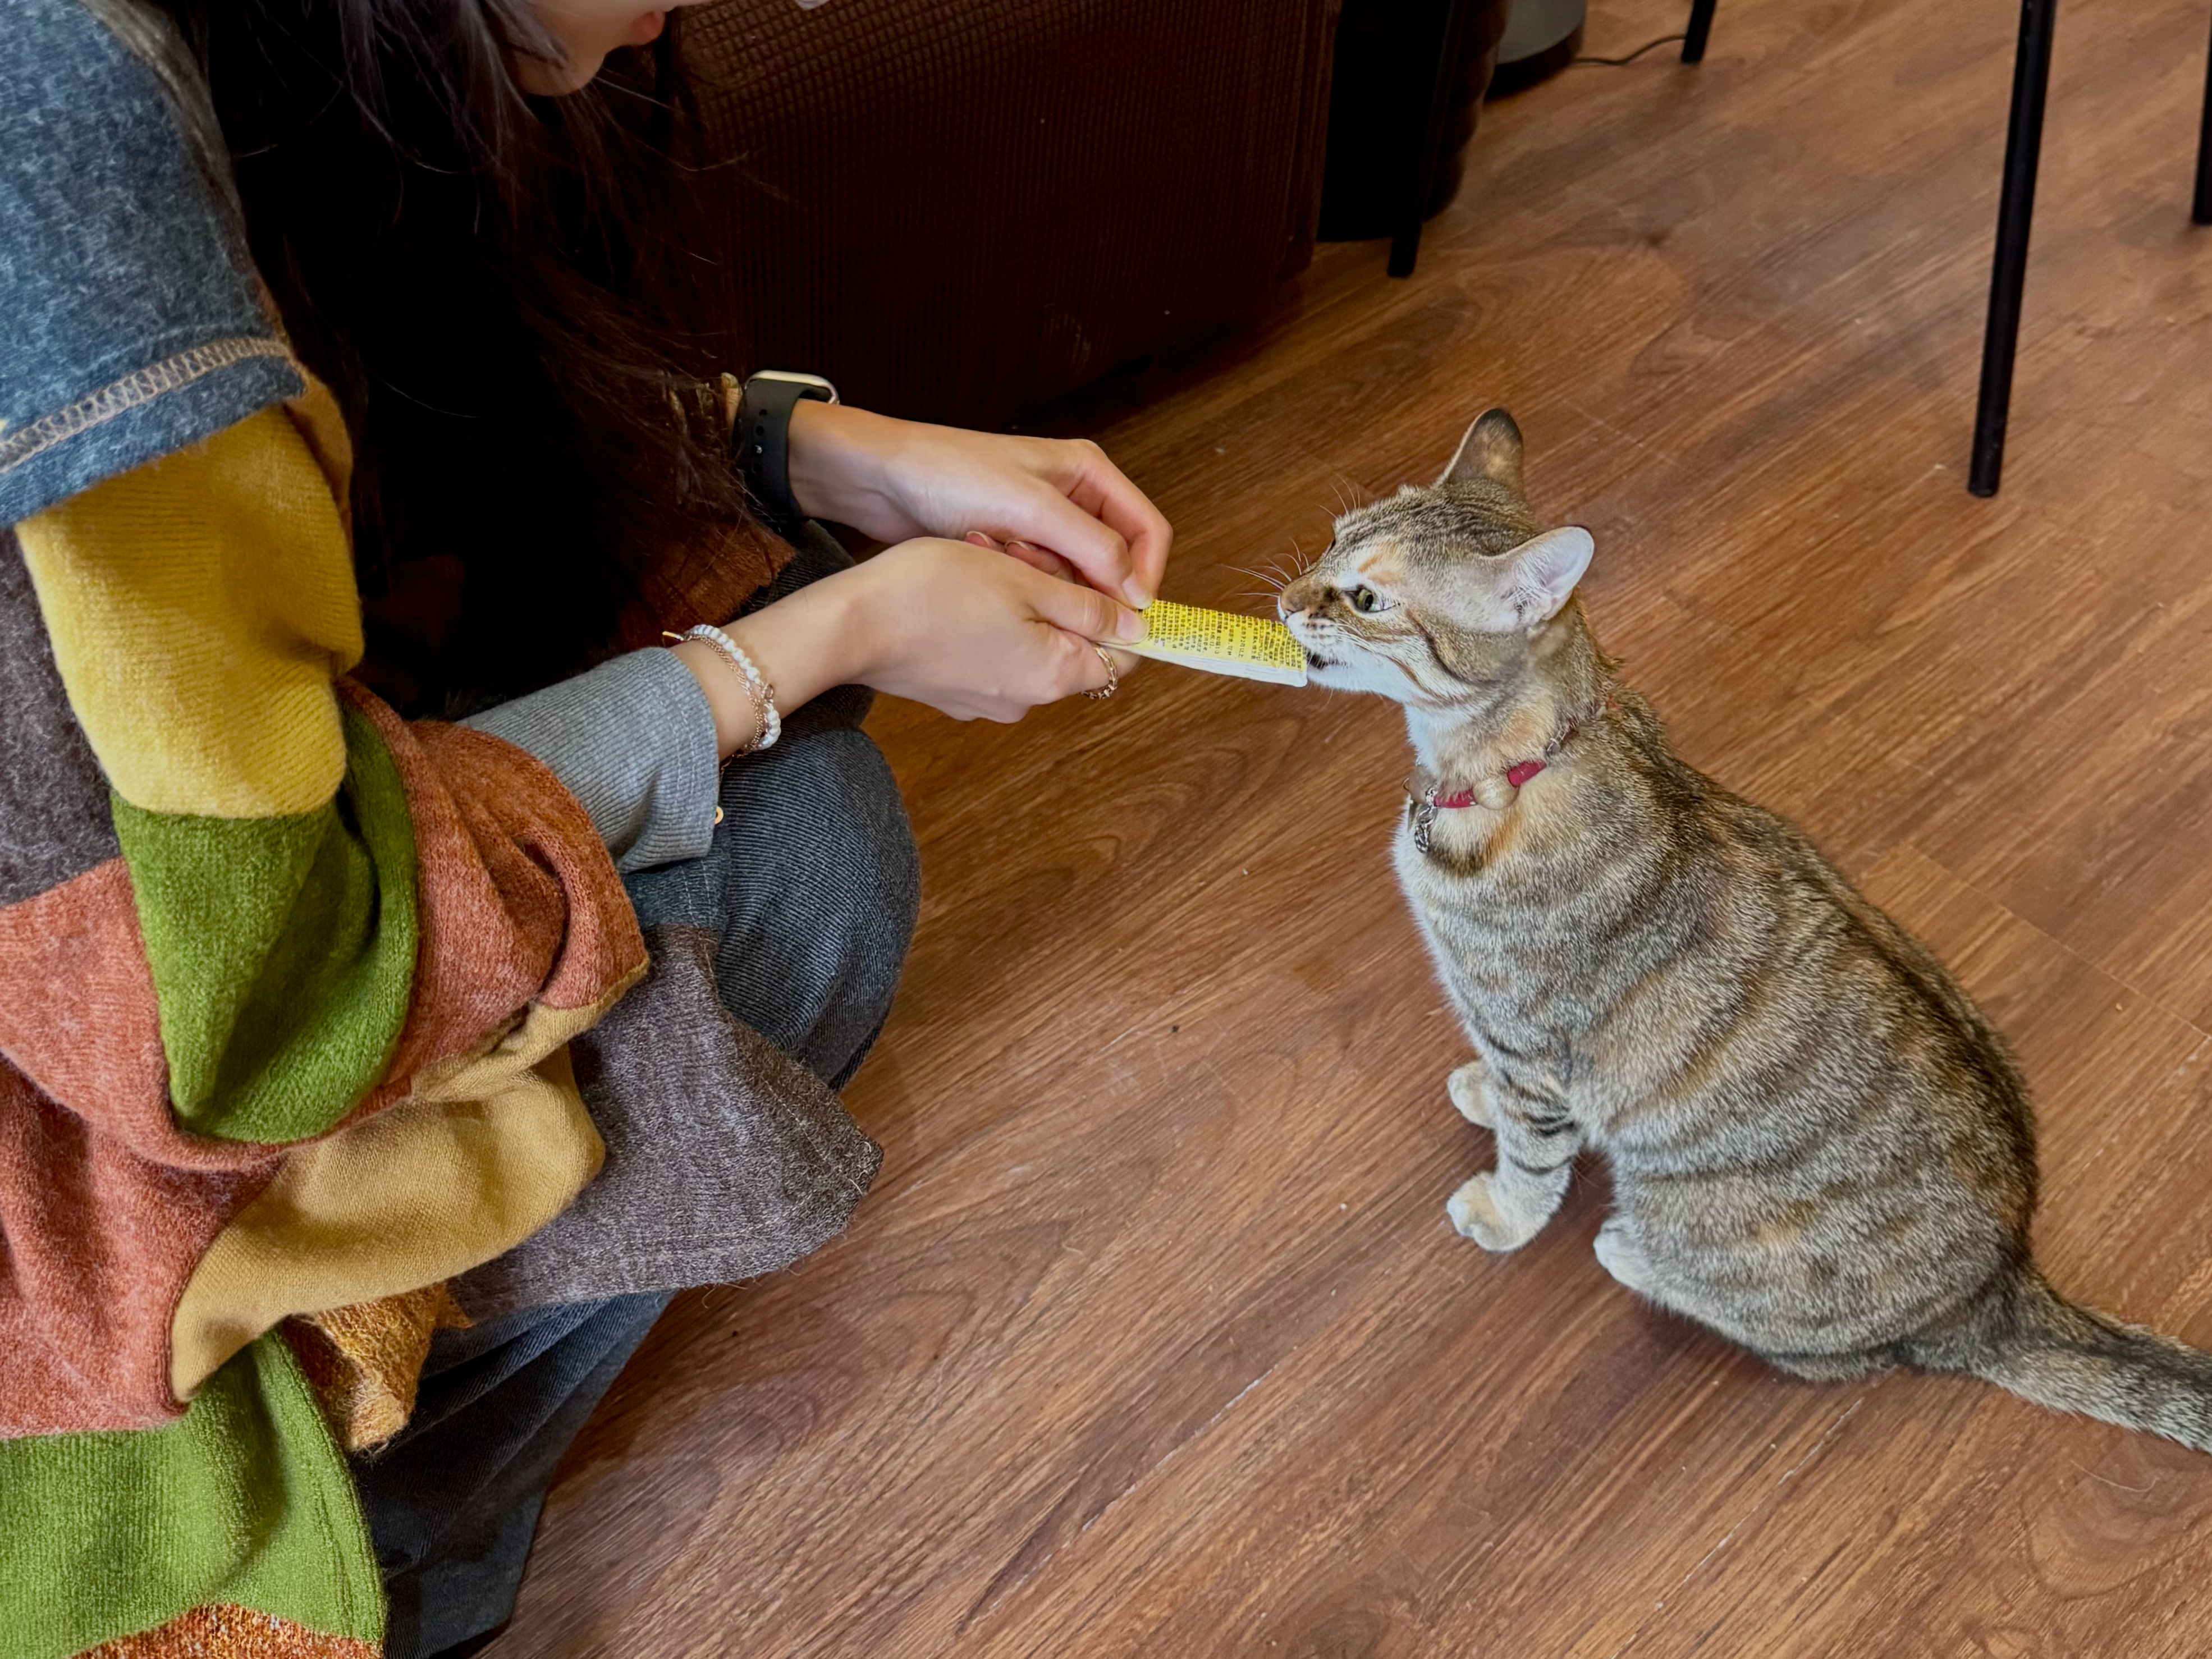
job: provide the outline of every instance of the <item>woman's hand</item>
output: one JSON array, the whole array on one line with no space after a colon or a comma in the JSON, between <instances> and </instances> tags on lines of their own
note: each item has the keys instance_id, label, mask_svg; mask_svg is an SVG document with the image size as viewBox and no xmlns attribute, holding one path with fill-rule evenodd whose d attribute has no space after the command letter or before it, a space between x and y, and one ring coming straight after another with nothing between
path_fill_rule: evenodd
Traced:
<instances>
[{"instance_id":1,"label":"woman's hand","mask_svg":"<svg viewBox=\"0 0 2212 1659\"><path fill-rule=\"evenodd\" d=\"M833 685L854 683L929 705L954 718L1013 721L1034 707L1106 684L1107 669L1092 641L1142 639L1142 616L1091 588L1050 576L999 551L949 540L922 538L905 542L726 625L726 630L775 690L779 712L787 714ZM675 647L708 696L724 757L750 747L757 734L757 718L743 679L711 645L689 640ZM1136 659L1116 654L1117 672Z\"/></svg>"},{"instance_id":2,"label":"woman's hand","mask_svg":"<svg viewBox=\"0 0 2212 1659\"><path fill-rule=\"evenodd\" d=\"M1092 587L1141 608L1157 593L1174 536L1166 519L1093 443L975 433L894 419L843 406L803 400L793 410L789 435L789 476L793 498L807 514L847 524L881 541L894 542L921 537L957 538L979 531L1048 574L1073 574Z\"/></svg>"},{"instance_id":3,"label":"woman's hand","mask_svg":"<svg viewBox=\"0 0 2212 1659\"><path fill-rule=\"evenodd\" d=\"M909 540L821 585L849 581L859 670L852 678L878 690L928 704L957 719L1017 720L1031 708L1104 685L1109 675L1093 641L1142 639L1146 627L1139 614L1093 589L1054 578L994 551L942 538Z\"/></svg>"}]
</instances>

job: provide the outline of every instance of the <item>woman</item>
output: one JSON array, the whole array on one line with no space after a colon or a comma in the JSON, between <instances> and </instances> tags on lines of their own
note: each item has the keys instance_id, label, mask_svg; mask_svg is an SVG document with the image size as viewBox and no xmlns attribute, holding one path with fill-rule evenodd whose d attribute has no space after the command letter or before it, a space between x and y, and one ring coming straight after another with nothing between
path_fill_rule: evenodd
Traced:
<instances>
[{"instance_id":1,"label":"woman","mask_svg":"<svg viewBox=\"0 0 2212 1659\"><path fill-rule=\"evenodd\" d=\"M872 690L995 720L1076 692L1111 696L1170 550L1170 526L1095 447L922 428L844 407L803 376L732 380L684 328L684 112L672 15L601 0L15 0L0 88L0 1601L8 1654L463 1653L507 1619L551 1467L674 1290L784 1266L842 1227L879 1158L834 1098L881 1027L914 918L914 852L887 768L858 727ZM855 565L814 519L894 544Z\"/></svg>"}]
</instances>

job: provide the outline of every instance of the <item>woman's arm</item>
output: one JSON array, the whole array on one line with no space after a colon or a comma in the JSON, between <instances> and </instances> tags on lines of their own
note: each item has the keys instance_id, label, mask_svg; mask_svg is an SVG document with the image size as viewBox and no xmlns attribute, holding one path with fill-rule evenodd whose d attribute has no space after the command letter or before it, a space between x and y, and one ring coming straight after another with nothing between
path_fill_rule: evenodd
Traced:
<instances>
[{"instance_id":1,"label":"woman's arm","mask_svg":"<svg viewBox=\"0 0 2212 1659\"><path fill-rule=\"evenodd\" d=\"M628 653L583 673L471 717L462 724L511 742L541 761L588 812L617 867L624 873L703 855L710 846L719 790L719 762L733 750L719 738L716 714L692 665L654 647Z\"/></svg>"},{"instance_id":2,"label":"woman's arm","mask_svg":"<svg viewBox=\"0 0 2212 1659\"><path fill-rule=\"evenodd\" d=\"M730 623L725 630L761 671L787 715L834 685L857 684L928 703L953 717L1014 720L1032 706L1103 684L1108 670L1091 642L1141 638L1143 623L1108 593L1148 602L1173 536L1160 514L1093 444L995 436L906 422L807 401L793 414L792 483L802 508L901 543L879 556ZM745 681L715 646L689 640L668 653L641 651L472 718L469 724L510 739L546 763L585 806L625 872L703 854L718 792L714 763L753 746L759 715ZM945 539L979 533L1016 557ZM1127 672L1135 659L1116 654L1115 672Z\"/></svg>"},{"instance_id":3,"label":"woman's arm","mask_svg":"<svg viewBox=\"0 0 2212 1659\"><path fill-rule=\"evenodd\" d=\"M1142 616L1093 589L1055 579L996 551L926 537L904 543L727 624L726 630L774 687L779 712L787 714L829 688L851 683L924 702L957 719L1018 720L1029 708L1104 684L1107 669L1092 641L1141 639ZM707 695L724 757L748 749L757 736L757 718L744 680L713 646L692 640L674 648Z\"/></svg>"},{"instance_id":4,"label":"woman's arm","mask_svg":"<svg viewBox=\"0 0 2212 1659\"><path fill-rule=\"evenodd\" d=\"M793 409L787 440L790 492L802 511L899 545L727 625L726 630L772 686L779 712L788 714L831 686L852 683L925 702L955 718L1011 721L1040 703L1098 688L1136 665L1127 653L1101 654L1097 643L1142 639L1143 621L1128 608L1151 603L1173 541L1168 521L1094 443L992 435L894 419L810 399ZM689 641L675 648L708 698L723 757L749 748L758 738L758 715L744 679L712 644Z\"/></svg>"},{"instance_id":5,"label":"woman's arm","mask_svg":"<svg viewBox=\"0 0 2212 1659\"><path fill-rule=\"evenodd\" d=\"M958 539L979 531L1053 574L1073 574L1141 610L1156 595L1172 545L1173 530L1164 517L1095 443L978 433L887 417L842 404L803 400L793 409L789 433L789 479L793 497L808 514L847 524L887 543L929 535Z\"/></svg>"}]
</instances>

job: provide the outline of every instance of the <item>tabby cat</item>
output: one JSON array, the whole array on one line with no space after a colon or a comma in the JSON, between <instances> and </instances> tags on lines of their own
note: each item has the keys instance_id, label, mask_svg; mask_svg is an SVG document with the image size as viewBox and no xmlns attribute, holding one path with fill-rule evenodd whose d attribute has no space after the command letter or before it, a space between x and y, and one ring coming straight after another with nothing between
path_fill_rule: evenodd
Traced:
<instances>
[{"instance_id":1,"label":"tabby cat","mask_svg":"<svg viewBox=\"0 0 2212 1659\"><path fill-rule=\"evenodd\" d=\"M1419 765L1394 849L1400 881L1479 1057L1450 1076L1451 1101L1497 1138L1497 1166L1461 1186L1447 1206L1457 1230L1493 1252L1521 1247L1552 1218L1585 1146L1610 1160L1616 1206L1595 1238L1598 1261L1626 1286L1805 1377L1840 1380L1900 1363L1975 1374L2033 1401L2212 1450L2212 1356L2072 1304L2050 1288L2030 1255L2037 1178L2031 1103L2002 1041L1940 963L1840 876L1799 831L1682 763L1648 703L1616 678L1574 596L1594 547L1583 529L1540 530L1523 496L1521 433L1504 410L1478 418L1440 481L1345 514L1325 555L1281 593L1279 611L1308 653L1313 683L1378 693L1403 703Z\"/></svg>"}]
</instances>

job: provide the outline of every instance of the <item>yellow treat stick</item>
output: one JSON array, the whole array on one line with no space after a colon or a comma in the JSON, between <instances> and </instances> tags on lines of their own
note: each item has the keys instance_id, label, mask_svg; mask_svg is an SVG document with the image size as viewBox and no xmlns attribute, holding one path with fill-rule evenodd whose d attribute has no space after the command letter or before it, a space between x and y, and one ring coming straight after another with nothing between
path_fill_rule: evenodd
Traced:
<instances>
[{"instance_id":1,"label":"yellow treat stick","mask_svg":"<svg viewBox=\"0 0 2212 1659\"><path fill-rule=\"evenodd\" d=\"M1278 621L1156 599L1144 613L1148 625L1147 637L1135 643L1113 642L1118 649L1212 672L1291 685L1306 684L1306 654L1287 629Z\"/></svg>"}]
</instances>

